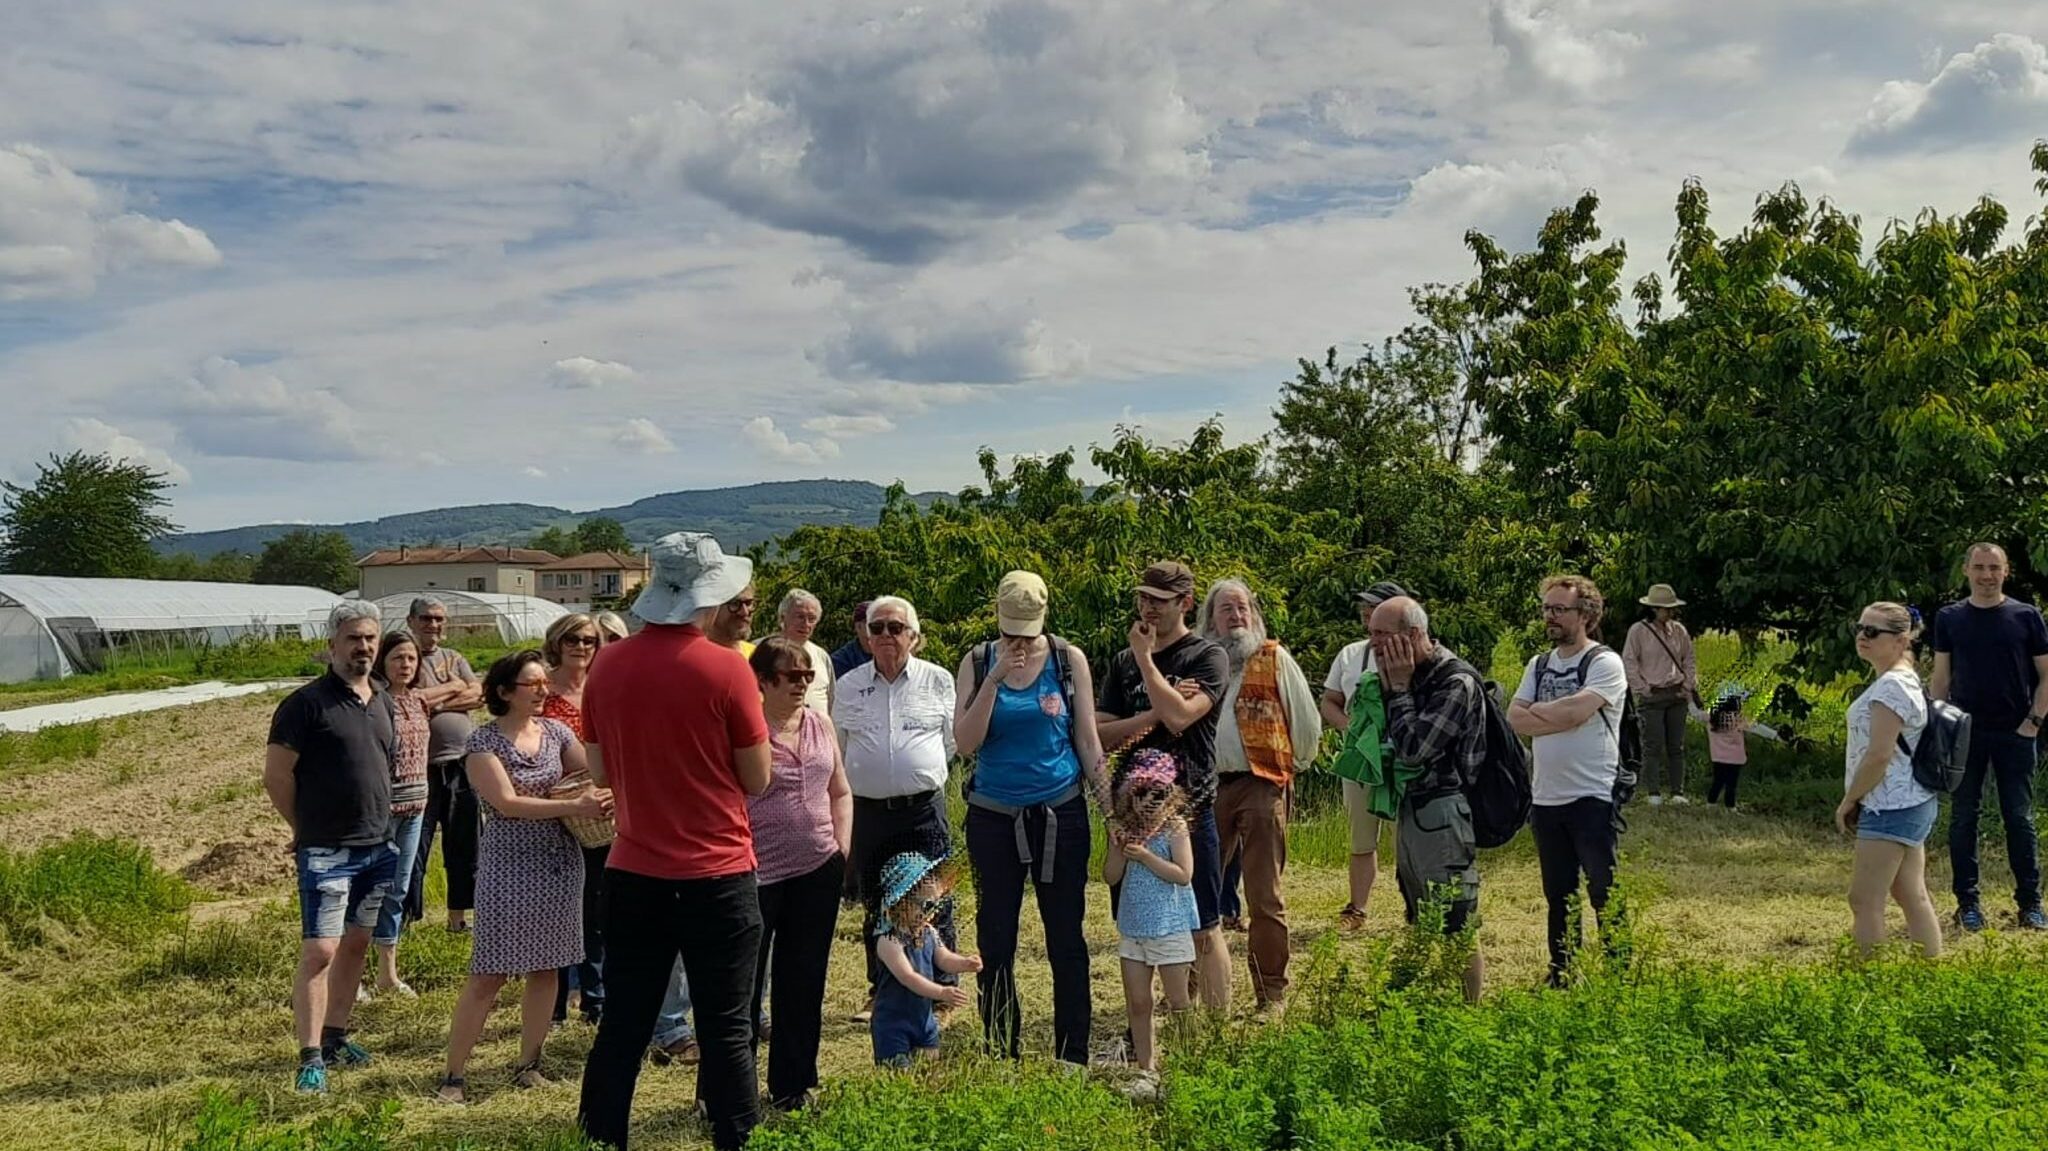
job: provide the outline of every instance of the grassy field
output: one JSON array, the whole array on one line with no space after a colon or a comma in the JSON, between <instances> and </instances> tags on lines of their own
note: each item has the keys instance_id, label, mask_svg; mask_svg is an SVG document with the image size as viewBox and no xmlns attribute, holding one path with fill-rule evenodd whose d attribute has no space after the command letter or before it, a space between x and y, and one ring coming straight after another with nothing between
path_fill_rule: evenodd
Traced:
<instances>
[{"instance_id":1,"label":"grassy field","mask_svg":"<svg viewBox=\"0 0 2048 1151\"><path fill-rule=\"evenodd\" d=\"M474 1105L457 1112L427 1100L440 1067L454 995L466 970L467 939L443 932L438 913L406 935L401 970L423 996L418 1002L374 1001L359 1012L360 1037L378 1058L368 1070L336 1074L333 1098L308 1101L290 1093L289 982L296 945L285 834L256 785L263 733L275 696L256 696L103 723L90 749L42 760L35 770L1 769L0 842L16 853L59 843L81 831L133 843L190 887L184 898L143 880L114 884L102 902L112 908L137 889L142 908L114 930L0 891L0 934L0 1147L180 1148L209 1091L246 1101L259 1123L293 1123L354 1106L396 1101L395 1129L410 1139L524 1147L568 1128L590 1030L572 1022L550 1041L546 1061L561 1083L528 1093L505 1082L516 1048L516 1006L509 992L470 1068ZM1763 756L1745 785L1748 810L1735 813L1699 806L1634 811L1624 845L1624 872L1640 922L1640 948L1655 961L1686 968L1831 965L1846 938L1849 846L1826 825L1839 768ZM1375 896L1368 931L1340 939L1331 930L1343 898L1343 829L1320 780L1305 787L1286 885L1299 950L1321 950L1321 963L1381 968L1398 941L1399 903L1388 879ZM1527 836L1483 859L1482 926L1478 933L1492 987L1520 998L1543 974L1542 898ZM834 956L823 1058L828 1081L870 1084L867 1036L848 1019L862 997L851 913ZM689 1071L648 1066L640 1082L637 1148L699 1147ZM1027 912L1020 968L1031 1051L1049 1052L1049 990L1040 936ZM1122 1028L1107 899L1091 899L1097 1036ZM2037 974L2048 972L2048 939L1956 940L1965 957L2016 946ZM973 1020L961 1016L946 1028L946 1062L933 1074L970 1076ZM2004 886L1993 818L1986 849L1987 890ZM1935 860L1929 885L1946 892L1946 862ZM1240 1001L1250 999L1237 936ZM973 922L972 891L964 892L962 922ZM438 863L430 878L430 907L440 895Z\"/></svg>"}]
</instances>

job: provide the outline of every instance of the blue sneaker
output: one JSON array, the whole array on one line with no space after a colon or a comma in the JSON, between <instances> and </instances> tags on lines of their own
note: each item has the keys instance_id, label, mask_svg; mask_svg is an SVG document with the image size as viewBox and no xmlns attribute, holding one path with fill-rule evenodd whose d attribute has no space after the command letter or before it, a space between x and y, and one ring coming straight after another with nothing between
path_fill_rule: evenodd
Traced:
<instances>
[{"instance_id":1,"label":"blue sneaker","mask_svg":"<svg viewBox=\"0 0 2048 1151\"><path fill-rule=\"evenodd\" d=\"M2019 924L2022 929L2037 931L2048 931L2048 915L2040 904L2020 911Z\"/></svg>"},{"instance_id":2,"label":"blue sneaker","mask_svg":"<svg viewBox=\"0 0 2048 1151\"><path fill-rule=\"evenodd\" d=\"M1974 903L1958 907L1955 919L1959 927L1966 932L1974 933L1982 931L1985 925L1985 919L1980 907Z\"/></svg>"},{"instance_id":3,"label":"blue sneaker","mask_svg":"<svg viewBox=\"0 0 2048 1151\"><path fill-rule=\"evenodd\" d=\"M327 1078L325 1065L314 1063L300 1065L295 1080L295 1090L302 1094L325 1094L327 1090Z\"/></svg>"},{"instance_id":4,"label":"blue sneaker","mask_svg":"<svg viewBox=\"0 0 2048 1151\"><path fill-rule=\"evenodd\" d=\"M350 1038L344 1036L333 1043L323 1047L322 1056L328 1065L338 1068L356 1068L370 1065L371 1057L369 1052Z\"/></svg>"}]
</instances>

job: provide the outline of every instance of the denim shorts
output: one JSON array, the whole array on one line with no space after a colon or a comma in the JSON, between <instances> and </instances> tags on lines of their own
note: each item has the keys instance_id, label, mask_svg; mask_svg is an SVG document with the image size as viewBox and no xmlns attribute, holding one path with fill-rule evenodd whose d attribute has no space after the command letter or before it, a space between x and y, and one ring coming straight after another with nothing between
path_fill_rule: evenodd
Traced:
<instances>
[{"instance_id":1,"label":"denim shorts","mask_svg":"<svg viewBox=\"0 0 2048 1151\"><path fill-rule=\"evenodd\" d=\"M329 848L309 847L298 849L295 854L301 909L302 939L340 938L347 926L369 931L375 928L384 899L395 887L398 852L387 843L365 846Z\"/></svg>"},{"instance_id":2,"label":"denim shorts","mask_svg":"<svg viewBox=\"0 0 2048 1151\"><path fill-rule=\"evenodd\" d=\"M1860 811L1857 824L1857 838L1893 842L1909 847L1923 846L1933 828L1939 811L1939 798L1931 798L1922 803L1909 807L1878 811L1864 808Z\"/></svg>"}]
</instances>

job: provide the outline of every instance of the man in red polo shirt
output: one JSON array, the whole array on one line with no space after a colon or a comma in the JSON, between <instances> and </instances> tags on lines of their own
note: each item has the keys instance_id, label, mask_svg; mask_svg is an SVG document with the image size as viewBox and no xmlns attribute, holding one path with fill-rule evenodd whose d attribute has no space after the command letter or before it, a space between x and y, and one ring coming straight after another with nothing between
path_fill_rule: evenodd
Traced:
<instances>
[{"instance_id":1,"label":"man in red polo shirt","mask_svg":"<svg viewBox=\"0 0 2048 1151\"><path fill-rule=\"evenodd\" d=\"M707 533L674 533L651 547L652 576L631 609L648 624L637 635L608 646L592 670L582 698L592 772L615 794L617 834L608 863L606 1007L584 1074L578 1122L590 1140L626 1150L633 1091L678 954L694 999L700 1051L699 1097L718 1149L740 1149L758 1119L750 1002L762 929L747 799L768 789L771 761L758 684L742 655L705 637L705 628L726 606L751 597L752 561L726 555Z\"/></svg>"}]
</instances>

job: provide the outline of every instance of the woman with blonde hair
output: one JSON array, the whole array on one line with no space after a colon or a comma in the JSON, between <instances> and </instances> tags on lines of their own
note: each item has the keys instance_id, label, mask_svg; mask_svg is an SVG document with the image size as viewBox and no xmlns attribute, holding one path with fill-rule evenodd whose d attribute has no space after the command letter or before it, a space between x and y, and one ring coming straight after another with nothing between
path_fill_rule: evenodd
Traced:
<instances>
[{"instance_id":1,"label":"woman with blonde hair","mask_svg":"<svg viewBox=\"0 0 2048 1151\"><path fill-rule=\"evenodd\" d=\"M591 614L569 613L555 621L546 631L542 651L549 670L549 691L539 714L565 724L581 742L590 738L581 709L583 689L590 668L605 639L600 625ZM583 848L584 868L582 899L584 958L580 964L561 970L552 1021L560 1023L566 1020L571 983L579 992L581 1016L594 1027L601 1020L604 998L602 967L603 878L610 844Z\"/></svg>"},{"instance_id":2,"label":"woman with blonde hair","mask_svg":"<svg viewBox=\"0 0 2048 1151\"><path fill-rule=\"evenodd\" d=\"M1853 935L1860 954L1868 957L1884 938L1887 897L1898 903L1905 916L1909 936L1930 959L1943 951L1940 925L1925 883L1925 843L1939 812L1938 796L1915 780L1911 753L1929 722L1926 700L1913 658L1913 644L1921 629L1917 612L1897 603L1879 602L1866 607L1853 628L1857 653L1878 676L1849 707L1844 797L1835 813L1837 827L1857 837L1849 899L1854 919Z\"/></svg>"}]
</instances>

